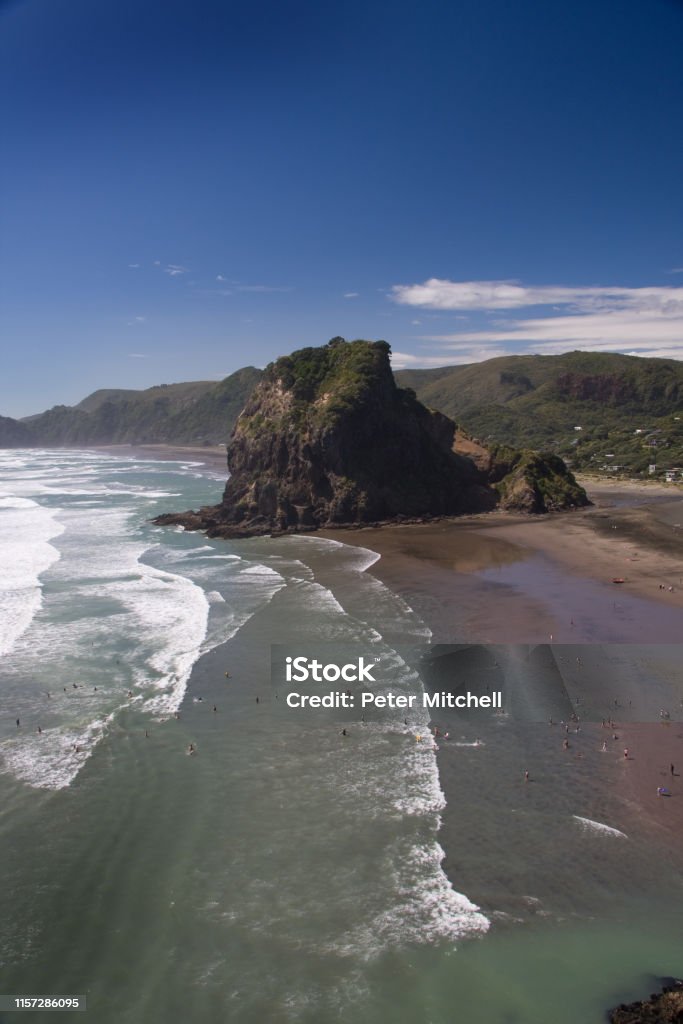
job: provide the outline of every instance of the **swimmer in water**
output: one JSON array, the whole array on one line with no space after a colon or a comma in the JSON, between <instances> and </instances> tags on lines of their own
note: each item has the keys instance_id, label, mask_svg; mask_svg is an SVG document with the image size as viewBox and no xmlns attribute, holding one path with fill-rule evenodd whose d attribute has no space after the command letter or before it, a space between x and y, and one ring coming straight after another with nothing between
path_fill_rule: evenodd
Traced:
<instances>
[{"instance_id":1,"label":"swimmer in water","mask_svg":"<svg viewBox=\"0 0 683 1024\"><path fill-rule=\"evenodd\" d=\"M187 753L192 756L195 752L195 748L193 743L190 743L188 747Z\"/></svg>"}]
</instances>

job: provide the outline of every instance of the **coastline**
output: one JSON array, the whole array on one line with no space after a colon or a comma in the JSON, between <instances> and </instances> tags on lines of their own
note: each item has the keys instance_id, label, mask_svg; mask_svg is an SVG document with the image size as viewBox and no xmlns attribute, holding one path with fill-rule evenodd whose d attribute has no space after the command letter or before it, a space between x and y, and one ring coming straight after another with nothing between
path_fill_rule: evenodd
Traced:
<instances>
[{"instance_id":1,"label":"coastline","mask_svg":"<svg viewBox=\"0 0 683 1024\"><path fill-rule=\"evenodd\" d=\"M165 444L144 444L133 443L129 444L91 445L83 446L87 450L94 450L115 455L126 455L136 458L151 458L172 461L198 461L208 466L213 470L220 470L225 472L227 479L227 458L225 446L213 446L199 447Z\"/></svg>"},{"instance_id":2,"label":"coastline","mask_svg":"<svg viewBox=\"0 0 683 1024\"><path fill-rule=\"evenodd\" d=\"M421 613L438 643L464 639L470 642L505 643L561 641L571 643L630 642L636 622L639 637L654 642L678 642L680 635L680 611L683 607L683 526L683 500L680 494L652 486L589 486L593 508L539 517L494 513L432 523L321 531L316 535L369 548L381 556L370 571Z\"/></svg>"},{"instance_id":3,"label":"coastline","mask_svg":"<svg viewBox=\"0 0 683 1024\"><path fill-rule=\"evenodd\" d=\"M369 571L405 599L428 624L435 643L582 645L679 643L683 601L683 545L675 525L683 516L682 493L653 486L587 484L594 506L588 510L547 516L541 519L497 513L455 521L343 531L321 531L321 536L370 548L381 556ZM616 709L614 730L589 721L572 742L571 756L563 756L560 732L536 725L527 733L540 748L531 772L540 776L527 794L521 781L524 765L502 763L498 785L508 791L511 804L560 800L567 804L567 824L572 814L617 828L642 847L656 850L676 873L682 869L677 845L683 832L683 728L680 722L623 722ZM440 742L437 758L440 781L446 800L440 835L445 854L443 867L455 885L461 881L462 866L458 861L462 785L480 786L477 768L482 752L476 748L455 750L452 744ZM619 684L596 671L594 678L607 716ZM468 747L477 737L477 728L465 730L457 717L452 720ZM433 712L432 727L452 728L449 713ZM514 916L519 909L501 888L497 903ZM487 889L476 884L476 866L470 866L475 879L467 891L479 902ZM583 779L583 797L575 793L568 781L577 772ZM667 786L670 796L658 796L658 786ZM627 581L621 585L610 582L617 574ZM495 803L499 796L495 789L487 797Z\"/></svg>"}]
</instances>

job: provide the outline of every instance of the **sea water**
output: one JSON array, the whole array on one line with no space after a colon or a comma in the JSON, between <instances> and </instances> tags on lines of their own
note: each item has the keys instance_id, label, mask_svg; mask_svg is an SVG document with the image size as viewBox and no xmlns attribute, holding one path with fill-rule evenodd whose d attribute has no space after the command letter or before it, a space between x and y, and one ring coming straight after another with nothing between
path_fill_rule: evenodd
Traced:
<instances>
[{"instance_id":1,"label":"sea water","mask_svg":"<svg viewBox=\"0 0 683 1024\"><path fill-rule=\"evenodd\" d=\"M392 665L394 686L421 695L423 682L404 650L430 641L426 624L372 575L373 551L314 537L220 541L149 522L159 512L219 501L224 479L195 458L173 462L88 451L13 451L0 453L1 646L0 793L0 988L3 993L87 994L90 1017L99 1022L232 1021L484 1021L600 1021L603 1008L658 974L681 972L668 893L682 884L665 859L622 832L620 815L592 800L587 770L555 806L518 807L500 782L539 739L492 720L480 739L466 729L452 740L441 778L426 711L375 714L338 710L292 711L270 681L270 644L329 643L370 651Z\"/></svg>"}]
</instances>

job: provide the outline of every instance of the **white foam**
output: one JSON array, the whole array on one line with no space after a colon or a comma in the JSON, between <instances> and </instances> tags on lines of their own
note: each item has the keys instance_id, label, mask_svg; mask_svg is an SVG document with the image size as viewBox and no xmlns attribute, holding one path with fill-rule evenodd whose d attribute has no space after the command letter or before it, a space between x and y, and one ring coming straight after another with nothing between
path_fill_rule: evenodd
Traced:
<instances>
[{"instance_id":1,"label":"white foam","mask_svg":"<svg viewBox=\"0 0 683 1024\"><path fill-rule=\"evenodd\" d=\"M0 654L6 654L29 626L42 602L40 577L60 556L60 552L49 541L62 533L63 528L56 518L57 510L42 508L34 501L5 493L0 495L0 563L2 570L0 581Z\"/></svg>"},{"instance_id":2,"label":"white foam","mask_svg":"<svg viewBox=\"0 0 683 1024\"><path fill-rule=\"evenodd\" d=\"M584 830L598 834L609 835L617 837L628 838L626 834L618 830L603 823L598 822L588 818L582 817L574 814L573 817Z\"/></svg>"}]
</instances>

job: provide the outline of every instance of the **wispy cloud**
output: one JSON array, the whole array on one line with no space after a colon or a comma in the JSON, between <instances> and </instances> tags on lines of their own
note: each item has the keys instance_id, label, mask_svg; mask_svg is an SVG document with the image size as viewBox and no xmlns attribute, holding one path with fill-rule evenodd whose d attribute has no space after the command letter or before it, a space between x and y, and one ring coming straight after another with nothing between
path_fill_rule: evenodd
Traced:
<instances>
[{"instance_id":1,"label":"wispy cloud","mask_svg":"<svg viewBox=\"0 0 683 1024\"><path fill-rule=\"evenodd\" d=\"M671 274L683 274L683 267L674 267L676 268L671 268L668 272Z\"/></svg>"},{"instance_id":2,"label":"wispy cloud","mask_svg":"<svg viewBox=\"0 0 683 1024\"><path fill-rule=\"evenodd\" d=\"M289 292L293 289L289 287L281 286L272 286L263 284L245 285L236 283L235 287L237 291L246 292L262 293L281 292Z\"/></svg>"},{"instance_id":3,"label":"wispy cloud","mask_svg":"<svg viewBox=\"0 0 683 1024\"><path fill-rule=\"evenodd\" d=\"M440 367L448 365L473 363L503 355L509 354L506 349L498 347L463 346L455 351L451 350L436 355L393 352L391 356L392 368L397 369L410 369Z\"/></svg>"},{"instance_id":4,"label":"wispy cloud","mask_svg":"<svg viewBox=\"0 0 683 1024\"><path fill-rule=\"evenodd\" d=\"M173 277L181 275L187 273L187 268L179 265L168 264L164 269L164 272Z\"/></svg>"},{"instance_id":5,"label":"wispy cloud","mask_svg":"<svg viewBox=\"0 0 683 1024\"><path fill-rule=\"evenodd\" d=\"M676 358L683 356L683 287L605 287L525 286L516 282L498 281L455 282L431 278L423 284L393 287L394 302L414 307L443 310L470 310L482 312L516 311L546 308L553 315L525 316L494 320L485 328L422 337L423 341L437 342L444 352L461 352L463 348L481 348L487 358L494 354L487 346L514 345L514 350L547 353L579 348L600 351L628 351L643 355L664 355Z\"/></svg>"},{"instance_id":6,"label":"wispy cloud","mask_svg":"<svg viewBox=\"0 0 683 1024\"><path fill-rule=\"evenodd\" d=\"M359 297L359 293L357 292L346 292L348 293L344 293L343 298L347 299L351 299Z\"/></svg>"},{"instance_id":7,"label":"wispy cloud","mask_svg":"<svg viewBox=\"0 0 683 1024\"><path fill-rule=\"evenodd\" d=\"M217 274L215 279L219 282L226 282L229 280L221 274Z\"/></svg>"},{"instance_id":8,"label":"wispy cloud","mask_svg":"<svg viewBox=\"0 0 683 1024\"><path fill-rule=\"evenodd\" d=\"M135 316L133 319L127 322L127 326L137 326L141 324L146 323L147 318L144 316Z\"/></svg>"},{"instance_id":9,"label":"wispy cloud","mask_svg":"<svg viewBox=\"0 0 683 1024\"><path fill-rule=\"evenodd\" d=\"M133 269L141 268L139 263L130 263L129 265L128 263L128 268Z\"/></svg>"},{"instance_id":10,"label":"wispy cloud","mask_svg":"<svg viewBox=\"0 0 683 1024\"><path fill-rule=\"evenodd\" d=\"M141 359L148 358L147 354L139 353L130 353L128 354L129 358Z\"/></svg>"}]
</instances>

